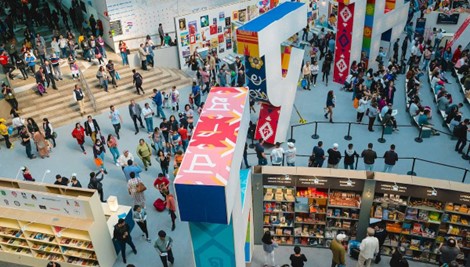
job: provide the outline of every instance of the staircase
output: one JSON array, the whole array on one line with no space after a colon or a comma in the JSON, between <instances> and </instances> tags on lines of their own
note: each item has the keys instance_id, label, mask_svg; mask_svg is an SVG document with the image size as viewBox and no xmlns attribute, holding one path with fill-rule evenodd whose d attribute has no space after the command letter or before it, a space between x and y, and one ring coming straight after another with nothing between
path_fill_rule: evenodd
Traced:
<instances>
[{"instance_id":1,"label":"staircase","mask_svg":"<svg viewBox=\"0 0 470 267\"><path fill-rule=\"evenodd\" d=\"M109 110L109 106L113 105L117 107L128 105L130 100L134 99L136 102L147 99L153 95L153 88L162 89L168 93L173 85L179 89L190 85L192 81L185 73L177 69L160 68L150 69L149 71L137 70L143 77L143 87L145 91L145 95L137 95L132 82L132 72L130 68L122 66L119 63L115 64L115 69L119 72L121 79L117 81L119 87L115 88L109 83L108 93L99 87L99 83L96 74L99 65L94 65L86 69L88 63L84 63L80 62L79 65L96 101L96 111L93 110L92 104L88 94L85 98L85 109L86 115L91 114L98 114ZM56 81L58 90L53 90L52 85L42 97L30 90L35 87L33 78L30 78L25 81L21 79L16 79L12 81L12 88L17 88L21 87L24 91L16 93L16 97L19 103L20 111L20 115L24 118L32 117L37 123L41 122L43 118L48 118L51 123L56 127L62 126L67 124L84 121L84 117L80 117L79 108L73 98L72 92L75 84L80 84L80 80L73 81L67 66L61 68L63 75L63 81ZM82 90L85 90L82 85Z\"/></svg>"}]
</instances>

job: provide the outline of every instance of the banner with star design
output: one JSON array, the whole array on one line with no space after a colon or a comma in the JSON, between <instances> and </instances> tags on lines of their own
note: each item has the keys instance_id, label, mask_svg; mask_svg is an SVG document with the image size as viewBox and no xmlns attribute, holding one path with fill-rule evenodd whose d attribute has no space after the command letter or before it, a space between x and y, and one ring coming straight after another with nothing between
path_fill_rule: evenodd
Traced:
<instances>
[{"instance_id":1,"label":"banner with star design","mask_svg":"<svg viewBox=\"0 0 470 267\"><path fill-rule=\"evenodd\" d=\"M351 4L347 5L342 2L338 2L338 18L336 38L335 49L334 68L333 77L333 81L338 83L343 84L347 77L349 73L351 57L351 52L354 15L354 8L355 4Z\"/></svg>"},{"instance_id":2,"label":"banner with star design","mask_svg":"<svg viewBox=\"0 0 470 267\"><path fill-rule=\"evenodd\" d=\"M260 112L258 121L255 134L255 139L263 138L266 143L273 144L276 142L275 137L278 125L281 107L275 107L268 103L261 103L260 108Z\"/></svg>"}]
</instances>

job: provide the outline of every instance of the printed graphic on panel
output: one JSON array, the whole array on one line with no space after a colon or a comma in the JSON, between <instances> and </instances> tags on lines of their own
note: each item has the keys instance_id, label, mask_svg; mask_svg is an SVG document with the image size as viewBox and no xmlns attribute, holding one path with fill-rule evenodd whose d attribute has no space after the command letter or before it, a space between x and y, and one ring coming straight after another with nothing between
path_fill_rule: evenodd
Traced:
<instances>
[{"instance_id":1,"label":"printed graphic on panel","mask_svg":"<svg viewBox=\"0 0 470 267\"><path fill-rule=\"evenodd\" d=\"M269 102L266 89L266 70L264 60L264 56L260 58L252 56L245 56L245 65L247 81L247 85L250 90L249 95L253 98L258 101Z\"/></svg>"},{"instance_id":2,"label":"printed graphic on panel","mask_svg":"<svg viewBox=\"0 0 470 267\"><path fill-rule=\"evenodd\" d=\"M346 5L340 2L338 5L339 14L338 18L335 51L334 70L333 81L343 84L349 73L352 39L354 12L355 4Z\"/></svg>"}]
</instances>

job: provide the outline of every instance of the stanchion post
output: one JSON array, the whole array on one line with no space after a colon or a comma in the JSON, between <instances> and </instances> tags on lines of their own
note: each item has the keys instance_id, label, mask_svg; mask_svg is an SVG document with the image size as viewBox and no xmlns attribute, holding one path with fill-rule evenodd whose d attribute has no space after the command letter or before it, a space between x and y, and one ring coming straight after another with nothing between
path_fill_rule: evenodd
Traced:
<instances>
[{"instance_id":1,"label":"stanchion post","mask_svg":"<svg viewBox=\"0 0 470 267\"><path fill-rule=\"evenodd\" d=\"M294 125L291 125L290 130L290 139L286 140L289 142L295 143L295 139L293 139L293 137Z\"/></svg>"},{"instance_id":2,"label":"stanchion post","mask_svg":"<svg viewBox=\"0 0 470 267\"><path fill-rule=\"evenodd\" d=\"M381 136L377 141L380 143L385 143L386 141L386 139L384 139L384 135L385 125L382 124L382 129Z\"/></svg>"},{"instance_id":3,"label":"stanchion post","mask_svg":"<svg viewBox=\"0 0 470 267\"><path fill-rule=\"evenodd\" d=\"M467 160L469 160L470 158L469 154L470 150L470 146L468 146L466 154L462 155L462 159Z\"/></svg>"},{"instance_id":4,"label":"stanchion post","mask_svg":"<svg viewBox=\"0 0 470 267\"><path fill-rule=\"evenodd\" d=\"M465 169L465 171L462 179L462 183L465 183L466 177L468 170L469 169Z\"/></svg>"},{"instance_id":5,"label":"stanchion post","mask_svg":"<svg viewBox=\"0 0 470 267\"><path fill-rule=\"evenodd\" d=\"M348 132L346 136L344 136L344 139L349 141L353 139L352 138L350 135L351 126L351 122L349 122L348 125Z\"/></svg>"},{"instance_id":6,"label":"stanchion post","mask_svg":"<svg viewBox=\"0 0 470 267\"><path fill-rule=\"evenodd\" d=\"M355 170L357 170L359 160L359 156L356 157L355 166Z\"/></svg>"},{"instance_id":7,"label":"stanchion post","mask_svg":"<svg viewBox=\"0 0 470 267\"><path fill-rule=\"evenodd\" d=\"M318 139L319 137L318 133L317 135L318 122L315 122L315 127L314 134L310 137L313 139Z\"/></svg>"},{"instance_id":8,"label":"stanchion post","mask_svg":"<svg viewBox=\"0 0 470 267\"><path fill-rule=\"evenodd\" d=\"M408 175L416 176L416 173L414 172L415 166L416 158L413 158L411 171L407 172Z\"/></svg>"},{"instance_id":9,"label":"stanchion post","mask_svg":"<svg viewBox=\"0 0 470 267\"><path fill-rule=\"evenodd\" d=\"M255 147L254 140L255 136L254 138L254 133L251 139L251 144L249 146L250 149L253 149Z\"/></svg>"},{"instance_id":10,"label":"stanchion post","mask_svg":"<svg viewBox=\"0 0 470 267\"><path fill-rule=\"evenodd\" d=\"M422 134L422 131L423 127L421 124L419 131L418 137L415 138L415 141L419 143L422 143L423 141L422 136L421 138Z\"/></svg>"}]
</instances>

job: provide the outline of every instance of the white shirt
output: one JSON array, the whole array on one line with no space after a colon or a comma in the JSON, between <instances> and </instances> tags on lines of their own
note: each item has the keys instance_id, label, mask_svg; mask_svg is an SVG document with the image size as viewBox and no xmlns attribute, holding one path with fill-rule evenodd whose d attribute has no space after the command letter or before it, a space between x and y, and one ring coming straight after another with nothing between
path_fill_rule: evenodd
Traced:
<instances>
[{"instance_id":1,"label":"white shirt","mask_svg":"<svg viewBox=\"0 0 470 267\"><path fill-rule=\"evenodd\" d=\"M285 152L286 158L286 162L289 163L295 163L296 155L296 149L295 147L293 148L288 148Z\"/></svg>"},{"instance_id":2,"label":"white shirt","mask_svg":"<svg viewBox=\"0 0 470 267\"><path fill-rule=\"evenodd\" d=\"M179 102L179 97L180 95L179 91L175 89L174 92L172 89L171 94L171 99L172 103L175 103Z\"/></svg>"},{"instance_id":3,"label":"white shirt","mask_svg":"<svg viewBox=\"0 0 470 267\"><path fill-rule=\"evenodd\" d=\"M120 155L118 159L118 162L121 167L123 167L128 166L127 162L129 161L127 160L131 160L134 161L134 156L129 152L127 157L123 154Z\"/></svg>"},{"instance_id":4,"label":"white shirt","mask_svg":"<svg viewBox=\"0 0 470 267\"><path fill-rule=\"evenodd\" d=\"M283 148L279 147L280 148L274 148L271 152L271 158L272 164L281 164L282 162L284 152Z\"/></svg>"},{"instance_id":5,"label":"white shirt","mask_svg":"<svg viewBox=\"0 0 470 267\"><path fill-rule=\"evenodd\" d=\"M311 64L310 67L310 71L312 75L318 74L319 70L319 66L318 64L316 65Z\"/></svg>"},{"instance_id":6,"label":"white shirt","mask_svg":"<svg viewBox=\"0 0 470 267\"><path fill-rule=\"evenodd\" d=\"M12 119L12 123L15 128L17 128L23 126L24 126L24 121L25 123L24 119L23 119L19 117L16 117Z\"/></svg>"},{"instance_id":7,"label":"white shirt","mask_svg":"<svg viewBox=\"0 0 470 267\"><path fill-rule=\"evenodd\" d=\"M377 238L372 236L369 236L362 240L362 241L360 245L360 255L361 255L366 259L371 259L375 257L373 256L379 252L379 242Z\"/></svg>"},{"instance_id":8,"label":"white shirt","mask_svg":"<svg viewBox=\"0 0 470 267\"><path fill-rule=\"evenodd\" d=\"M153 111L149 105L149 108L145 108L145 106L142 110L142 116L145 118L151 117L153 112Z\"/></svg>"}]
</instances>

